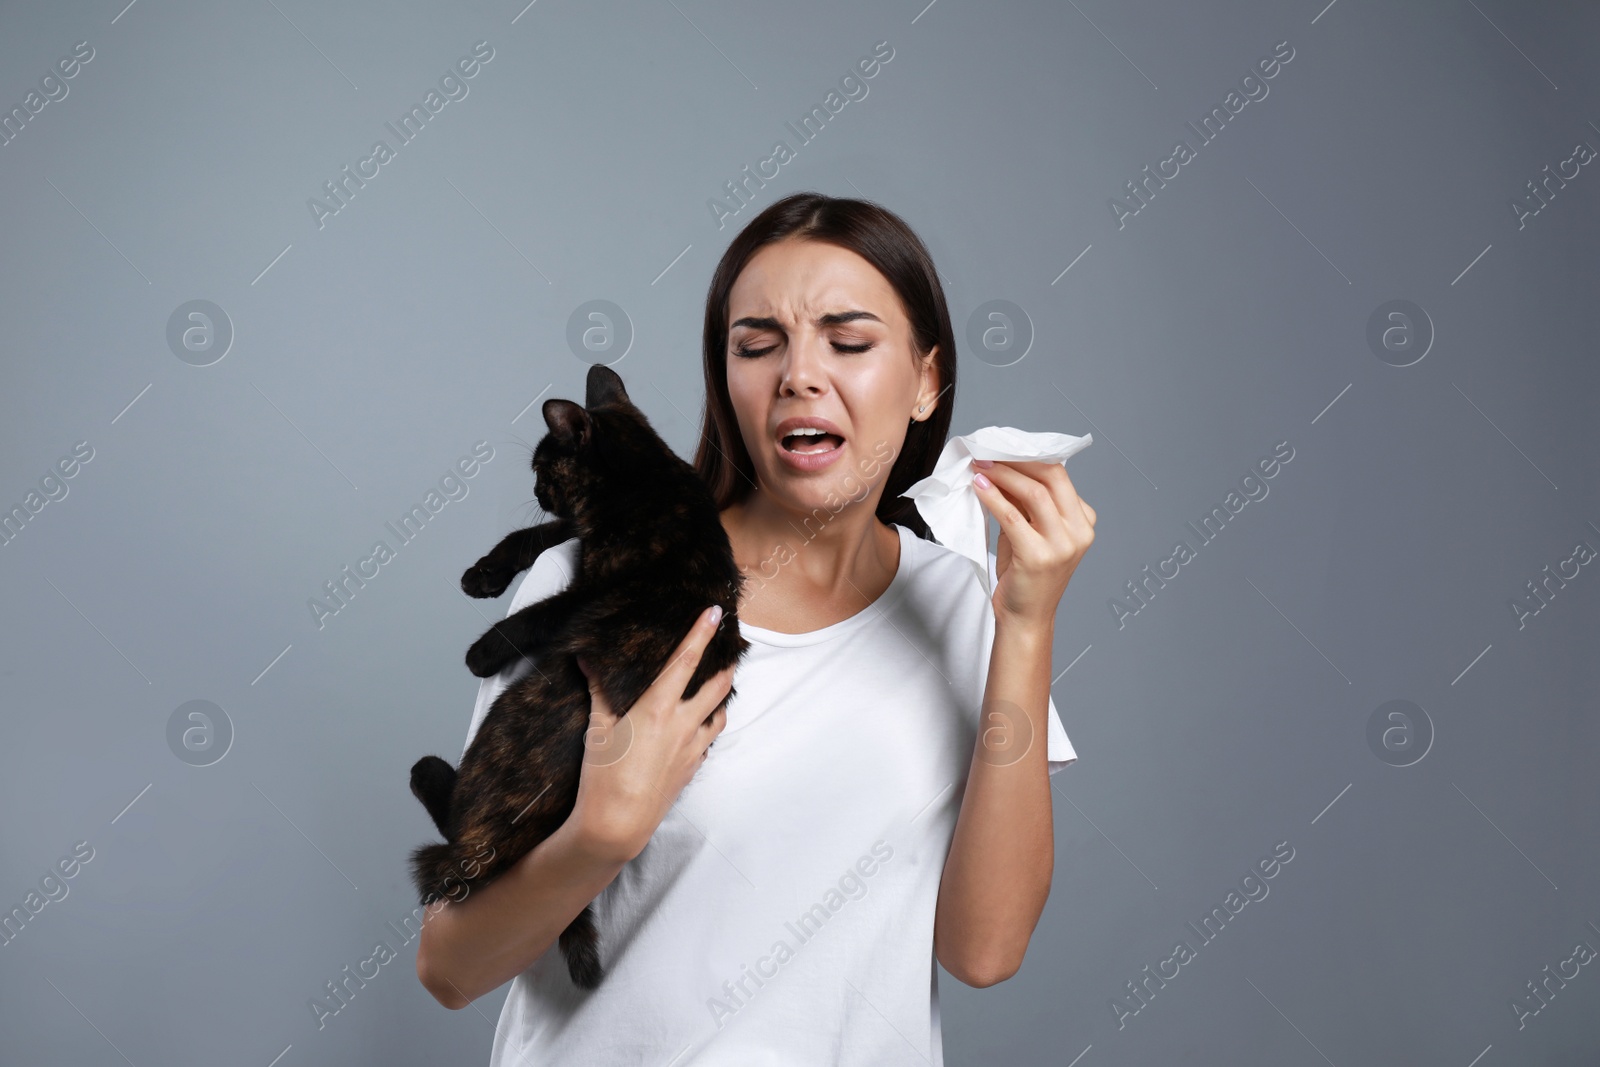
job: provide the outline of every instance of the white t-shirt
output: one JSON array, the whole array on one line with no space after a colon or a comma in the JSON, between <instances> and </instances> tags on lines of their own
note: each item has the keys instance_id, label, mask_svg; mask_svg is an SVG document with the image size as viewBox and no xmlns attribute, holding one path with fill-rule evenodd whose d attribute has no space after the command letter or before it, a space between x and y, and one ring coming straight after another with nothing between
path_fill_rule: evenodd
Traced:
<instances>
[{"instance_id":1,"label":"white t-shirt","mask_svg":"<svg viewBox=\"0 0 1600 1067\"><path fill-rule=\"evenodd\" d=\"M896 576L878 600L852 617L810 633L786 634L740 623L751 646L736 670L725 728L646 846L594 900L604 980L594 991L574 987L558 944L514 978L497 1026L490 1067L614 1067L621 1064L721 1067L943 1065L936 970L932 944L937 894L974 748L994 633L993 609L969 560L898 525L902 553ZM567 586L574 571L579 543L574 538L542 554L517 588L508 615ZM530 668L525 658L481 683L467 745L499 692ZM1051 699L1048 711L1047 758L1051 775L1077 758Z\"/></svg>"}]
</instances>

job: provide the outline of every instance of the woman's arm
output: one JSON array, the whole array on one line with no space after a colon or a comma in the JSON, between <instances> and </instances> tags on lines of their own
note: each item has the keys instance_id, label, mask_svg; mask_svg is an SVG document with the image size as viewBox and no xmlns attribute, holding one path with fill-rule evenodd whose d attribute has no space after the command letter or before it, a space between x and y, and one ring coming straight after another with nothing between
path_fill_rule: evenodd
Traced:
<instances>
[{"instance_id":1,"label":"woman's arm","mask_svg":"<svg viewBox=\"0 0 1600 1067\"><path fill-rule=\"evenodd\" d=\"M1053 870L1053 816L1046 758L1046 735L1053 627L1000 618L997 624L977 742L938 897L934 934L935 953L942 967L968 985L985 987L1008 979L1019 969L1030 938L1048 898Z\"/></svg>"},{"instance_id":2,"label":"woman's arm","mask_svg":"<svg viewBox=\"0 0 1600 1067\"><path fill-rule=\"evenodd\" d=\"M1047 761L1047 721L1054 618L1069 579L1094 537L1095 510L1079 497L1062 463L975 461L974 490L1001 527L996 556L997 583L991 597L996 624L979 734L957 823L944 870L936 909L934 943L940 964L970 986L988 986L1011 977L1020 968L1029 940L1048 897L1053 867L1053 819Z\"/></svg>"},{"instance_id":3,"label":"woman's arm","mask_svg":"<svg viewBox=\"0 0 1600 1067\"><path fill-rule=\"evenodd\" d=\"M416 973L426 989L444 1006L455 1011L514 977L547 951L567 925L613 880L628 860L584 842L570 819L490 884L455 902L441 901L427 910L419 942Z\"/></svg>"},{"instance_id":4,"label":"woman's arm","mask_svg":"<svg viewBox=\"0 0 1600 1067\"><path fill-rule=\"evenodd\" d=\"M431 904L419 940L416 974L423 985L444 1007L458 1009L517 975L547 951L573 919L644 849L669 808L705 759L708 748L726 725L725 701L731 689L735 665L707 678L691 699L682 696L722 618L716 605L701 615L652 684L626 712L626 730L612 733L621 721L580 656L579 666L589 678L591 706L586 746L621 746L621 755L582 762L575 804L562 826L496 878L459 901Z\"/></svg>"}]
</instances>

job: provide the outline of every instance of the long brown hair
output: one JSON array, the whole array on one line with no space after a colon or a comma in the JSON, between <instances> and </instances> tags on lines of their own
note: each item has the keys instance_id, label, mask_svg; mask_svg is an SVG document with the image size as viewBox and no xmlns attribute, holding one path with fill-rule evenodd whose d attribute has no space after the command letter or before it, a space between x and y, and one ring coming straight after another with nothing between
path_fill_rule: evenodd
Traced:
<instances>
[{"instance_id":1,"label":"long brown hair","mask_svg":"<svg viewBox=\"0 0 1600 1067\"><path fill-rule=\"evenodd\" d=\"M934 538L911 500L898 495L933 471L948 434L955 396L956 344L944 295L933 261L922 241L900 217L871 201L832 197L813 192L799 192L779 200L754 217L731 241L712 277L706 301L703 337L703 359L706 402L694 467L710 487L719 511L746 498L755 486L755 470L738 429L727 385L728 306L731 289L750 258L764 245L790 237L826 242L851 250L873 265L896 291L910 322L917 357L924 357L936 345L935 365L942 390L931 414L926 420L910 421L904 444L889 474L875 512L879 521L903 525L925 539Z\"/></svg>"}]
</instances>

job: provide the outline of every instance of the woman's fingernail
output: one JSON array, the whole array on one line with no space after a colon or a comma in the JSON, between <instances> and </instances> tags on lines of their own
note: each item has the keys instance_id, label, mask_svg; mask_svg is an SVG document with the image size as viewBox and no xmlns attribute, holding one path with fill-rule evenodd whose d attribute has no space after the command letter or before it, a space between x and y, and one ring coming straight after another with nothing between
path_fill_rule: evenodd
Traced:
<instances>
[{"instance_id":1,"label":"woman's fingernail","mask_svg":"<svg viewBox=\"0 0 1600 1067\"><path fill-rule=\"evenodd\" d=\"M989 468L993 466L993 461L985 460L974 460L974 465L980 468Z\"/></svg>"},{"instance_id":2,"label":"woman's fingernail","mask_svg":"<svg viewBox=\"0 0 1600 1067\"><path fill-rule=\"evenodd\" d=\"M973 483L982 489L987 489L991 487L991 481L981 473L975 473L973 477Z\"/></svg>"},{"instance_id":3,"label":"woman's fingernail","mask_svg":"<svg viewBox=\"0 0 1600 1067\"><path fill-rule=\"evenodd\" d=\"M710 611L709 617L709 621L714 625L720 622L724 611L720 605L713 605Z\"/></svg>"}]
</instances>

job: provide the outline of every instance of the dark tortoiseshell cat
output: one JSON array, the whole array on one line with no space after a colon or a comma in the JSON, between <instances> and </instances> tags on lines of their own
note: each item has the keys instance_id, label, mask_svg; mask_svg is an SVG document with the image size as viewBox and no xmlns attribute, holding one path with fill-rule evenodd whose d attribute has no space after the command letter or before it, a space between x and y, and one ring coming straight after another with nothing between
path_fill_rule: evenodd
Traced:
<instances>
[{"instance_id":1,"label":"dark tortoiseshell cat","mask_svg":"<svg viewBox=\"0 0 1600 1067\"><path fill-rule=\"evenodd\" d=\"M466 653L469 670L488 678L526 654L537 666L496 698L456 770L438 756L425 756L411 768L411 788L449 843L420 846L412 852L412 877L425 906L445 895L457 900L506 871L563 823L575 805L591 703L589 683L575 661L581 654L612 709L622 715L655 680L700 614L713 603L723 606L723 619L682 695L692 697L709 677L735 663L749 647L736 621L741 577L709 489L691 465L674 454L627 396L619 376L597 364L588 372L586 406L555 398L541 409L550 430L533 451L536 497L554 520L509 535L462 576L463 591L475 597L496 597L545 550L575 536L580 540L576 572L566 589L526 607L490 628ZM592 990L603 977L593 910L589 905L558 938L575 985Z\"/></svg>"}]
</instances>

